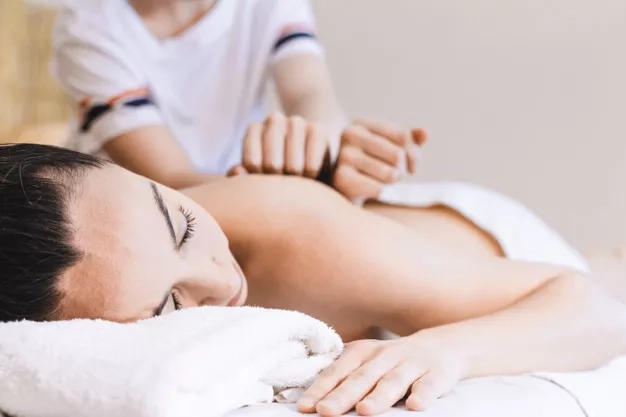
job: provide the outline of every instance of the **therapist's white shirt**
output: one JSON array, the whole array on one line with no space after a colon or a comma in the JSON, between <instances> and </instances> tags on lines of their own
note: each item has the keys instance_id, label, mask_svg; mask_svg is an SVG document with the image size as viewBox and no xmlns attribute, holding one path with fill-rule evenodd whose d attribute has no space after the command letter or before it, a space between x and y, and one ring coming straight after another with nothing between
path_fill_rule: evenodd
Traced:
<instances>
[{"instance_id":1,"label":"therapist's white shirt","mask_svg":"<svg viewBox=\"0 0 626 417\"><path fill-rule=\"evenodd\" d=\"M213 9L194 26L179 37L161 41L154 36L126 0L69 0L61 12L54 32L54 47L53 72L75 103L78 111L75 130L70 143L74 149L87 153L102 154L102 147L107 141L141 127L161 124L167 126L198 170L209 173L223 173L241 161L243 139L248 124L264 119L267 83L273 65L286 57L301 53L321 55L322 50L315 37L313 14L308 0L220 0Z\"/></svg>"}]
</instances>

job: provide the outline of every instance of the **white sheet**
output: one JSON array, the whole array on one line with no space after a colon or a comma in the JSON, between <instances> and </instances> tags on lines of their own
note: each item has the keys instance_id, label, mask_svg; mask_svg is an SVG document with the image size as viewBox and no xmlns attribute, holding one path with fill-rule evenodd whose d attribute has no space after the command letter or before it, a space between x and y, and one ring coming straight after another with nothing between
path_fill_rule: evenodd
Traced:
<instances>
[{"instance_id":1,"label":"white sheet","mask_svg":"<svg viewBox=\"0 0 626 417\"><path fill-rule=\"evenodd\" d=\"M409 412L401 405L382 415L384 417L587 417L576 400L566 391L551 382L530 376L502 377L484 378L466 381L458 385L454 392L435 403L433 407L422 413ZM271 404L262 406L248 407L229 413L226 417L303 417L297 411L294 404Z\"/></svg>"}]
</instances>

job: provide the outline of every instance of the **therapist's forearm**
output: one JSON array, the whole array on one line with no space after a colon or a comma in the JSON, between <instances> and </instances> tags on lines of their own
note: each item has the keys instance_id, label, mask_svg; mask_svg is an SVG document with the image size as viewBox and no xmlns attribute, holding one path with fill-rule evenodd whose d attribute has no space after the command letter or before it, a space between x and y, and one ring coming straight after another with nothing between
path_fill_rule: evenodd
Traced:
<instances>
[{"instance_id":1,"label":"therapist's forearm","mask_svg":"<svg viewBox=\"0 0 626 417\"><path fill-rule=\"evenodd\" d=\"M170 176L166 181L165 185L177 190L180 190L197 186L205 183L214 181L218 179L222 179L226 176L215 174L208 174L197 172L190 172Z\"/></svg>"},{"instance_id":2,"label":"therapist's forearm","mask_svg":"<svg viewBox=\"0 0 626 417\"><path fill-rule=\"evenodd\" d=\"M536 371L568 372L595 368L618 356L626 354L626 307L606 294L591 281L576 275L553 278L527 297L509 308L487 316L425 330L413 336L417 337L434 338L437 342L449 347L464 365L466 378L503 374L518 374Z\"/></svg>"},{"instance_id":3,"label":"therapist's forearm","mask_svg":"<svg viewBox=\"0 0 626 417\"><path fill-rule=\"evenodd\" d=\"M335 156L339 147L340 136L347 123L346 117L337 99L332 91L326 91L326 89L318 89L306 93L302 93L301 96L288 102L283 102L283 109L286 115L298 115L310 121L316 122L323 126L329 134L330 146Z\"/></svg>"}]
</instances>

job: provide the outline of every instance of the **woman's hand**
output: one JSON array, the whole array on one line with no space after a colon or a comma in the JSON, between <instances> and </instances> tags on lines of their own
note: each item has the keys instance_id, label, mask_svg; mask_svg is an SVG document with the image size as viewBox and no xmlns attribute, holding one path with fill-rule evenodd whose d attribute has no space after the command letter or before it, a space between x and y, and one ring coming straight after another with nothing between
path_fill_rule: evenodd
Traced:
<instances>
[{"instance_id":1,"label":"woman's hand","mask_svg":"<svg viewBox=\"0 0 626 417\"><path fill-rule=\"evenodd\" d=\"M427 134L423 129L403 130L389 124L366 120L360 120L348 127L342 134L336 168L332 183L333 187L350 200L355 201L378 198L384 186L399 181L405 173L414 174L418 168L421 158L421 148L427 141Z\"/></svg>"},{"instance_id":2,"label":"woman's hand","mask_svg":"<svg viewBox=\"0 0 626 417\"><path fill-rule=\"evenodd\" d=\"M340 358L322 373L298 401L298 410L307 413L317 412L323 416L337 416L348 412L355 407L359 415L371 415L384 412L408 395L406 402L407 408L414 411L422 411L431 405L433 401L450 391L463 376L463 366L461 358L445 346L417 334L396 340L384 341L366 340L350 343Z\"/></svg>"}]
</instances>

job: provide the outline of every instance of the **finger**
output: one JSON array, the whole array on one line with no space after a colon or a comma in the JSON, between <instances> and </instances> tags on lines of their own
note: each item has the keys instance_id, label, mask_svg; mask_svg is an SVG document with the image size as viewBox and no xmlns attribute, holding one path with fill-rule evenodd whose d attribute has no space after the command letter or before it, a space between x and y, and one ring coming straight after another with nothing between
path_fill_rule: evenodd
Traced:
<instances>
[{"instance_id":1,"label":"finger","mask_svg":"<svg viewBox=\"0 0 626 417\"><path fill-rule=\"evenodd\" d=\"M235 176L248 174L248 171L241 165L237 165L233 167L227 172L227 177L231 177Z\"/></svg>"},{"instance_id":2,"label":"finger","mask_svg":"<svg viewBox=\"0 0 626 417\"><path fill-rule=\"evenodd\" d=\"M413 142L412 136L410 132L405 132L405 159L406 165L404 168L404 170L410 174L415 174L419 161L420 153L419 155L420 150L418 146Z\"/></svg>"},{"instance_id":3,"label":"finger","mask_svg":"<svg viewBox=\"0 0 626 417\"><path fill-rule=\"evenodd\" d=\"M408 170L410 174L415 174L421 164L423 157L423 153L421 147L415 144L410 144L407 150L407 160Z\"/></svg>"},{"instance_id":4,"label":"finger","mask_svg":"<svg viewBox=\"0 0 626 417\"><path fill-rule=\"evenodd\" d=\"M252 123L248 128L244 140L243 148L242 163L248 172L255 173L261 172L262 160L262 140L263 124L259 123Z\"/></svg>"},{"instance_id":5,"label":"finger","mask_svg":"<svg viewBox=\"0 0 626 417\"><path fill-rule=\"evenodd\" d=\"M439 372L433 371L429 371L418 380L413 383L410 394L406 401L406 405L409 410L416 411L423 411L430 407L434 401L450 391L456 383L456 379Z\"/></svg>"},{"instance_id":6,"label":"finger","mask_svg":"<svg viewBox=\"0 0 626 417\"><path fill-rule=\"evenodd\" d=\"M419 146L423 146L427 143L428 139L428 133L423 129L418 129L420 128L416 129L412 129L411 132L413 142Z\"/></svg>"},{"instance_id":7,"label":"finger","mask_svg":"<svg viewBox=\"0 0 626 417\"><path fill-rule=\"evenodd\" d=\"M353 165L359 172L375 180L384 184L388 184L393 183L399 180L401 173L399 169L363 153L355 158Z\"/></svg>"},{"instance_id":8,"label":"finger","mask_svg":"<svg viewBox=\"0 0 626 417\"><path fill-rule=\"evenodd\" d=\"M315 178L318 176L323 163L324 157L328 149L329 141L326 133L319 124L314 123L309 125L307 130L304 173L306 177Z\"/></svg>"},{"instance_id":9,"label":"finger","mask_svg":"<svg viewBox=\"0 0 626 417\"><path fill-rule=\"evenodd\" d=\"M371 199L378 198L383 188L383 184L357 171L354 167L348 165L338 166L338 167L335 173L333 184L335 188L351 201L359 199Z\"/></svg>"},{"instance_id":10,"label":"finger","mask_svg":"<svg viewBox=\"0 0 626 417\"><path fill-rule=\"evenodd\" d=\"M356 125L359 125L364 127L371 132L377 135L381 136L390 140L400 146L404 147L406 143L406 134L405 130L398 127L392 124L388 123L364 119L360 119L355 122Z\"/></svg>"},{"instance_id":11,"label":"finger","mask_svg":"<svg viewBox=\"0 0 626 417\"><path fill-rule=\"evenodd\" d=\"M356 409L359 415L372 415L384 412L394 405L404 397L414 381L422 376L425 372L425 368L415 365L400 365L383 376L377 384L375 388L364 400L357 404Z\"/></svg>"},{"instance_id":12,"label":"finger","mask_svg":"<svg viewBox=\"0 0 626 417\"><path fill-rule=\"evenodd\" d=\"M295 116L289 118L287 122L287 136L285 140L284 170L286 174L297 175L301 175L303 172L305 163L304 163L306 148L307 122L301 117Z\"/></svg>"},{"instance_id":13,"label":"finger","mask_svg":"<svg viewBox=\"0 0 626 417\"><path fill-rule=\"evenodd\" d=\"M342 133L342 146L352 145L359 148L367 154L391 165L397 167L404 155L404 145L399 145L379 135L373 133L361 126L351 126Z\"/></svg>"},{"instance_id":14,"label":"finger","mask_svg":"<svg viewBox=\"0 0 626 417\"><path fill-rule=\"evenodd\" d=\"M262 137L262 171L266 173L282 173L283 169L285 139L287 131L287 120L285 116L280 113L274 113L268 117Z\"/></svg>"},{"instance_id":15,"label":"finger","mask_svg":"<svg viewBox=\"0 0 626 417\"><path fill-rule=\"evenodd\" d=\"M316 410L323 416L332 416L344 414L349 411L368 394L385 374L395 367L397 363L397 359L378 355L375 359L365 363L353 372L336 388L331 392L321 401L317 405Z\"/></svg>"},{"instance_id":16,"label":"finger","mask_svg":"<svg viewBox=\"0 0 626 417\"><path fill-rule=\"evenodd\" d=\"M316 407L319 401L340 384L350 373L359 368L363 362L363 357L356 351L346 350L336 361L327 368L317 377L313 383L302 395L298 401L297 405L300 412L308 413L312 413L316 412Z\"/></svg>"},{"instance_id":17,"label":"finger","mask_svg":"<svg viewBox=\"0 0 626 417\"><path fill-rule=\"evenodd\" d=\"M407 163L410 174L415 174L419 165L420 165L422 158L422 151L421 147L425 145L428 139L426 131L422 129L412 129L410 135L411 138L408 142L407 149Z\"/></svg>"},{"instance_id":18,"label":"finger","mask_svg":"<svg viewBox=\"0 0 626 417\"><path fill-rule=\"evenodd\" d=\"M411 132L407 132L406 149L406 153L407 169L410 174L415 174L422 158L422 152L421 148L427 141L427 133L422 129L412 129Z\"/></svg>"}]
</instances>

